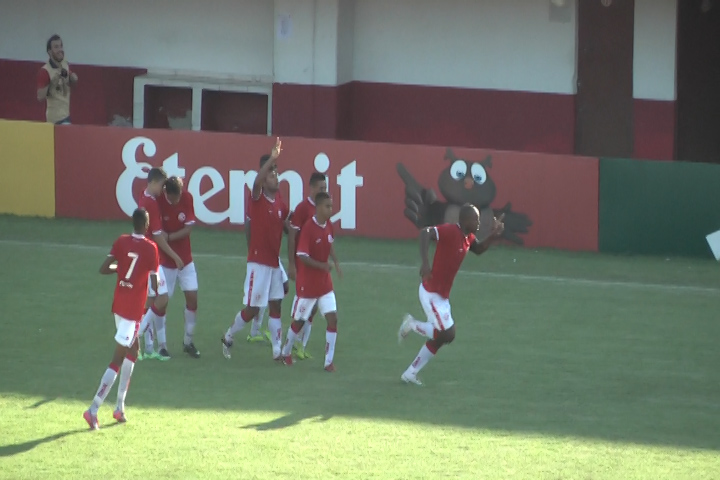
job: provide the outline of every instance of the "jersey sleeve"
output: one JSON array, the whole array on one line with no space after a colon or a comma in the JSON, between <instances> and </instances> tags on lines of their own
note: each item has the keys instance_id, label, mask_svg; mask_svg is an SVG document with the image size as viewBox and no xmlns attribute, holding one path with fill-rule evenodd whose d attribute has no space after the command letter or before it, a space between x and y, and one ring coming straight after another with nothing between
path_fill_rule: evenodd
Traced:
<instances>
[{"instance_id":1,"label":"jersey sleeve","mask_svg":"<svg viewBox=\"0 0 720 480\"><path fill-rule=\"evenodd\" d=\"M290 218L290 226L296 230L300 230L302 226L307 219L304 214L304 210L300 204L289 218Z\"/></svg>"},{"instance_id":2,"label":"jersey sleeve","mask_svg":"<svg viewBox=\"0 0 720 480\"><path fill-rule=\"evenodd\" d=\"M37 76L36 80L37 84L37 88L38 90L42 88L48 87L50 83L50 78L49 74L47 70L43 68L41 68L38 73Z\"/></svg>"},{"instance_id":3,"label":"jersey sleeve","mask_svg":"<svg viewBox=\"0 0 720 480\"><path fill-rule=\"evenodd\" d=\"M468 236L468 240L470 243L474 243L477 239L477 238L474 233L470 233Z\"/></svg>"},{"instance_id":4,"label":"jersey sleeve","mask_svg":"<svg viewBox=\"0 0 720 480\"><path fill-rule=\"evenodd\" d=\"M160 234L163 230L162 225L162 217L160 211L159 206L157 202L148 202L146 209L148 213L149 217L149 231L154 235Z\"/></svg>"},{"instance_id":5,"label":"jersey sleeve","mask_svg":"<svg viewBox=\"0 0 720 480\"><path fill-rule=\"evenodd\" d=\"M150 243L150 253L151 251L149 262L149 269L152 274L158 271L160 262L159 259L159 253L157 245L154 243Z\"/></svg>"},{"instance_id":6,"label":"jersey sleeve","mask_svg":"<svg viewBox=\"0 0 720 480\"><path fill-rule=\"evenodd\" d=\"M108 255L113 257L116 259L120 258L122 256L121 251L121 243L119 237L113 244Z\"/></svg>"},{"instance_id":7,"label":"jersey sleeve","mask_svg":"<svg viewBox=\"0 0 720 480\"><path fill-rule=\"evenodd\" d=\"M311 233L309 228L303 228L300 233L297 245L297 256L310 256L310 239Z\"/></svg>"},{"instance_id":8,"label":"jersey sleeve","mask_svg":"<svg viewBox=\"0 0 720 480\"><path fill-rule=\"evenodd\" d=\"M185 192L182 196L186 196L187 208L187 213L185 221L186 226L194 225L196 223L196 219L194 207L194 200L192 196L189 192Z\"/></svg>"},{"instance_id":9,"label":"jersey sleeve","mask_svg":"<svg viewBox=\"0 0 720 480\"><path fill-rule=\"evenodd\" d=\"M445 224L437 225L434 227L436 234L437 239L439 242L441 238L444 237L448 236L449 232L453 229L457 228L454 224Z\"/></svg>"}]
</instances>

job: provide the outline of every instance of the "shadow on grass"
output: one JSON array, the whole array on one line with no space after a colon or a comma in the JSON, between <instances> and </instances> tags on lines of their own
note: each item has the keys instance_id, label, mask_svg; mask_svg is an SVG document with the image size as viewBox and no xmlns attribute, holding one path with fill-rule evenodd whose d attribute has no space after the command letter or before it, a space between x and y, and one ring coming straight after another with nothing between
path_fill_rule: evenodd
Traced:
<instances>
[{"instance_id":1,"label":"shadow on grass","mask_svg":"<svg viewBox=\"0 0 720 480\"><path fill-rule=\"evenodd\" d=\"M45 437L16 444L0 445L0 458L9 457L27 452L43 444L54 442L63 438L85 432L89 434L93 434L96 432L93 432L87 428L77 429L50 435ZM115 423L102 428L105 429L110 428L119 424Z\"/></svg>"},{"instance_id":2,"label":"shadow on grass","mask_svg":"<svg viewBox=\"0 0 720 480\"><path fill-rule=\"evenodd\" d=\"M270 421L257 424L246 425L240 428L245 429L253 429L259 431L266 431L283 429L299 425L302 422L314 418L316 422L325 422L332 418L332 415L313 415L309 413L290 413Z\"/></svg>"}]
</instances>

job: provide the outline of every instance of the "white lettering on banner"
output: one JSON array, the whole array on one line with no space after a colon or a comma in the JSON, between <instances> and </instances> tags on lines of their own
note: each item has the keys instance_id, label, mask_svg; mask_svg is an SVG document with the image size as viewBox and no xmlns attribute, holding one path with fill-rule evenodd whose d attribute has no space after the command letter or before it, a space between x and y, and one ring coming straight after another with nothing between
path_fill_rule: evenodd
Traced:
<instances>
[{"instance_id":1,"label":"white lettering on banner","mask_svg":"<svg viewBox=\"0 0 720 480\"><path fill-rule=\"evenodd\" d=\"M195 212L197 219L206 224L218 224L226 220L233 224L244 224L245 213L246 189L251 189L257 175L257 171L232 170L228 172L228 209L218 212L210 210L206 204L214 196L225 190L226 184L222 174L212 166L203 166L194 171L187 182L187 189L195 199ZM116 199L120 208L126 215L131 216L137 205L132 192L133 182L137 179L146 179L148 171L153 165L146 162L138 162L136 157L139 146L143 148L143 154L150 159L158 152L155 143L147 137L135 137L126 142L122 150L122 159L125 169L118 178L116 185ZM340 192L340 208L330 220L340 223L340 229L356 229L357 220L356 189L363 186L363 177L357 174L357 162L354 160L341 169L335 180ZM304 182L300 174L292 170L285 170L277 178L288 183L289 196L288 200L290 209L294 209L303 199ZM185 177L185 168L180 166L178 153L174 153L162 162L162 166L169 176ZM319 153L314 160L315 169L322 173L326 173L330 166L330 159L325 153ZM200 191L201 183L206 176L212 186L202 194Z\"/></svg>"}]
</instances>

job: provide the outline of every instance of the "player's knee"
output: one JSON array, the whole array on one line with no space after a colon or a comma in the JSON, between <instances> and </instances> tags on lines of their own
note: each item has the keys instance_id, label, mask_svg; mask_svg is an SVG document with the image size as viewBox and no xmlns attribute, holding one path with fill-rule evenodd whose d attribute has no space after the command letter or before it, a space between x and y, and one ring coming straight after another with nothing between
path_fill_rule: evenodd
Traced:
<instances>
[{"instance_id":1,"label":"player's knee","mask_svg":"<svg viewBox=\"0 0 720 480\"><path fill-rule=\"evenodd\" d=\"M327 325L327 329L330 331L337 331L337 315L335 314L328 314L326 317Z\"/></svg>"},{"instance_id":2,"label":"player's knee","mask_svg":"<svg viewBox=\"0 0 720 480\"><path fill-rule=\"evenodd\" d=\"M192 297L186 298L186 306L187 310L192 311L196 311L198 307L198 303L196 295L195 297Z\"/></svg>"},{"instance_id":3,"label":"player's knee","mask_svg":"<svg viewBox=\"0 0 720 480\"><path fill-rule=\"evenodd\" d=\"M446 343L449 344L453 342L455 338L455 328L453 325L451 328L443 332L444 342L442 343Z\"/></svg>"},{"instance_id":4,"label":"player's knee","mask_svg":"<svg viewBox=\"0 0 720 480\"><path fill-rule=\"evenodd\" d=\"M281 315L281 304L278 302L271 302L268 307L269 315L274 318L279 318Z\"/></svg>"},{"instance_id":5,"label":"player's knee","mask_svg":"<svg viewBox=\"0 0 720 480\"><path fill-rule=\"evenodd\" d=\"M167 294L163 294L155 297L154 304L155 308L161 310L162 310L166 308L168 304L169 298Z\"/></svg>"}]
</instances>

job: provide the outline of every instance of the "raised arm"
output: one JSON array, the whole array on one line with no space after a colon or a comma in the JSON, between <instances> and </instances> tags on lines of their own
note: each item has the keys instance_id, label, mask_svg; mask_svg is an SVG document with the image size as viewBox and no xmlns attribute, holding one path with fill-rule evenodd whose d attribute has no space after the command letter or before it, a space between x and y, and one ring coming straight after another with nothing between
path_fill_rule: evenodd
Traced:
<instances>
[{"instance_id":1,"label":"raised arm","mask_svg":"<svg viewBox=\"0 0 720 480\"><path fill-rule=\"evenodd\" d=\"M493 219L494 224L490 235L488 238L481 242L476 238L474 242L470 246L470 251L477 255L480 255L486 252L495 240L501 236L504 230L504 213L498 218Z\"/></svg>"},{"instance_id":2,"label":"raised arm","mask_svg":"<svg viewBox=\"0 0 720 480\"><path fill-rule=\"evenodd\" d=\"M276 164L276 161L281 151L281 142L279 138L277 138L269 159L259 170L253 184L252 193L252 197L254 200L258 200L262 191L263 184L268 173L273 169Z\"/></svg>"}]
</instances>

